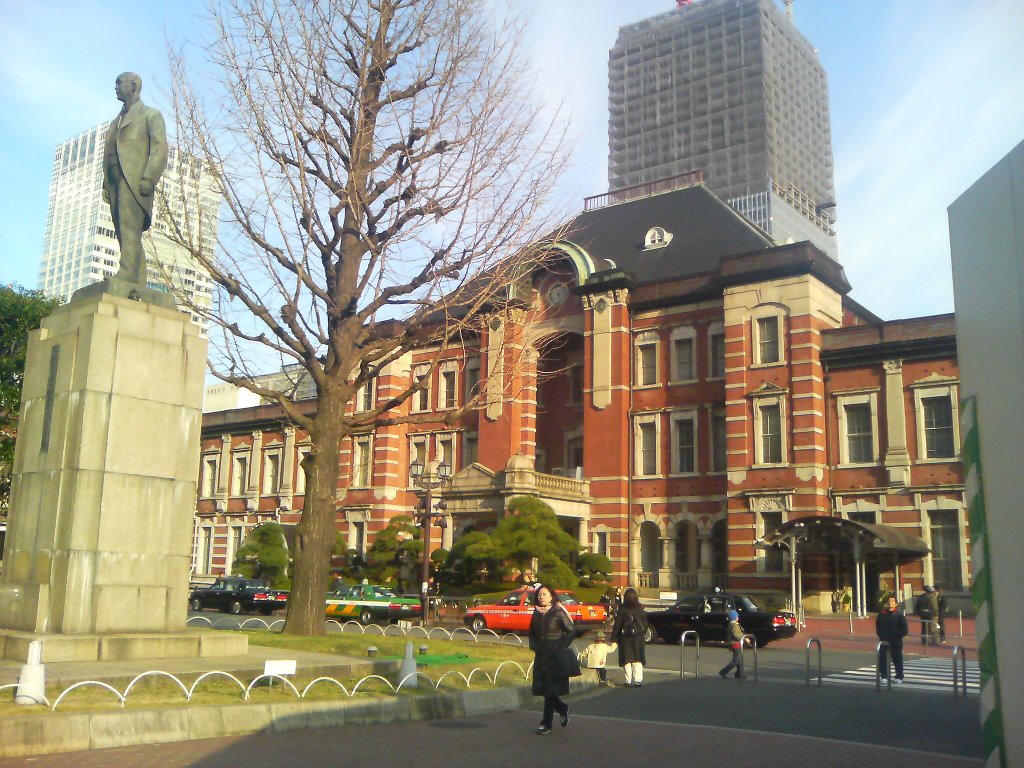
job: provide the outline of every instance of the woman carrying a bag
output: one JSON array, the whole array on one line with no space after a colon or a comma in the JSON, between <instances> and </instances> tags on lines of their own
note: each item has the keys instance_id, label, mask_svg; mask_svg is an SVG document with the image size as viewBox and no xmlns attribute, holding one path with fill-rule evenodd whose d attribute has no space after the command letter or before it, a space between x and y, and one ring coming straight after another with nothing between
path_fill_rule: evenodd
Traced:
<instances>
[{"instance_id":1,"label":"woman carrying a bag","mask_svg":"<svg viewBox=\"0 0 1024 768\"><path fill-rule=\"evenodd\" d=\"M531 620L529 632L529 648L535 652L533 671L532 694L544 697L543 717L536 733L540 735L551 734L554 711L561 715L561 726L567 727L569 719L569 707L560 697L569 693L569 677L581 675L579 664L571 644L579 634L569 614L561 604L555 590L546 585L542 585L535 591L535 609Z\"/></svg>"},{"instance_id":2,"label":"woman carrying a bag","mask_svg":"<svg viewBox=\"0 0 1024 768\"><path fill-rule=\"evenodd\" d=\"M612 631L612 639L618 646L619 665L624 668L627 687L642 687L643 677L643 667L646 663L645 646L645 636L647 628L646 616L642 607L635 589L627 588L623 595L622 608L618 611Z\"/></svg>"}]
</instances>

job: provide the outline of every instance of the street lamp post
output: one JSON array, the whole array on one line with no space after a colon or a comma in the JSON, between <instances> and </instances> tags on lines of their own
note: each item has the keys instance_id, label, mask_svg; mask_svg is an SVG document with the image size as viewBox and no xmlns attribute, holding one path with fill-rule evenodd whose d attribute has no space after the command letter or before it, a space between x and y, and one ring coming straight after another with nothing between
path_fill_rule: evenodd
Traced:
<instances>
[{"instance_id":1,"label":"street lamp post","mask_svg":"<svg viewBox=\"0 0 1024 768\"><path fill-rule=\"evenodd\" d=\"M421 582L421 615L423 624L428 624L429 608L429 576L431 533L431 525L434 524L443 529L448 526L443 514L446 509L446 503L441 499L434 505L433 492L451 479L451 466L444 462L430 462L425 465L419 461L414 461L410 466L410 475L414 483L420 490L421 507L417 515L418 522L422 527L422 538L423 544Z\"/></svg>"}]
</instances>

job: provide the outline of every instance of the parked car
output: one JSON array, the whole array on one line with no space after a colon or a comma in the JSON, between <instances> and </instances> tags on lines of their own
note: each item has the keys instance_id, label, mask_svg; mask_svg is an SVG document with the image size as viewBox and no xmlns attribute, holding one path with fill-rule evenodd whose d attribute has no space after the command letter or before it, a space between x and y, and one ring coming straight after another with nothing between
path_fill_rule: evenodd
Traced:
<instances>
[{"instance_id":1,"label":"parked car","mask_svg":"<svg viewBox=\"0 0 1024 768\"><path fill-rule=\"evenodd\" d=\"M327 594L325 616L339 621L356 620L365 625L378 622L395 622L399 620L417 618L421 615L421 604L419 598L398 595L390 588L377 585L360 584L344 586Z\"/></svg>"},{"instance_id":2,"label":"parked car","mask_svg":"<svg viewBox=\"0 0 1024 768\"><path fill-rule=\"evenodd\" d=\"M797 633L797 623L795 614L788 611L769 611L760 609L751 598L745 595L717 591L701 594L687 595L666 610L645 610L649 627L646 640L652 642L659 638L668 643L678 643L684 631L696 631L701 642L726 641L727 611L734 608L738 613L740 624L745 633L753 635L758 646L763 646L774 640L792 637Z\"/></svg>"},{"instance_id":3,"label":"parked car","mask_svg":"<svg viewBox=\"0 0 1024 768\"><path fill-rule=\"evenodd\" d=\"M211 586L194 589L190 592L189 601L191 609L195 611L211 608L237 615L244 612L258 612L266 616L287 605L288 592L268 588L263 581L234 576L218 577Z\"/></svg>"},{"instance_id":4,"label":"parked car","mask_svg":"<svg viewBox=\"0 0 1024 768\"><path fill-rule=\"evenodd\" d=\"M521 588L510 592L495 603L470 607L462 619L475 633L485 629L522 632L528 631L534 608L534 590L530 588ZM557 590L560 600L576 623L581 625L596 624L604 625L607 619L607 608L603 605L594 605L582 604L573 592Z\"/></svg>"}]
</instances>

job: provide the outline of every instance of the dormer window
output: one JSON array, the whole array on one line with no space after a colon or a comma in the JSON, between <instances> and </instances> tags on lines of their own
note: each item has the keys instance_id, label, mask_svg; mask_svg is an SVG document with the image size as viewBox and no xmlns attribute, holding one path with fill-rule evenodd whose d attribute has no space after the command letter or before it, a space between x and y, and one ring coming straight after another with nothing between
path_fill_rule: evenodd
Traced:
<instances>
[{"instance_id":1,"label":"dormer window","mask_svg":"<svg viewBox=\"0 0 1024 768\"><path fill-rule=\"evenodd\" d=\"M654 227L647 231L645 238L644 249L647 250L665 247L672 239L673 235L660 227Z\"/></svg>"}]
</instances>

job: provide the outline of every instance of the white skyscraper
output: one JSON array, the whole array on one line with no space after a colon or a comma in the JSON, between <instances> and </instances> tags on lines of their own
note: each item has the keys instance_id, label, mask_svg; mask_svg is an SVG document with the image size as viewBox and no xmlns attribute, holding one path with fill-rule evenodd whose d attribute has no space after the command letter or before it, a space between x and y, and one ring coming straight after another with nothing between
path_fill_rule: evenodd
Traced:
<instances>
[{"instance_id":1,"label":"white skyscraper","mask_svg":"<svg viewBox=\"0 0 1024 768\"><path fill-rule=\"evenodd\" d=\"M49 295L69 299L75 290L117 272L120 255L109 208L102 198L104 145L109 123L104 122L63 143L56 148L49 194L49 208L38 287ZM198 237L205 254L213 256L217 239L217 214L221 199L213 174L203 168L200 163L171 146L169 150L167 167L160 181L160 188L180 228ZM166 237L172 226L159 200L155 206L152 226L143 239L149 267L148 285L159 290L168 290L167 276L175 291L185 294L199 307L210 307L212 300L212 280L186 250Z\"/></svg>"}]
</instances>

